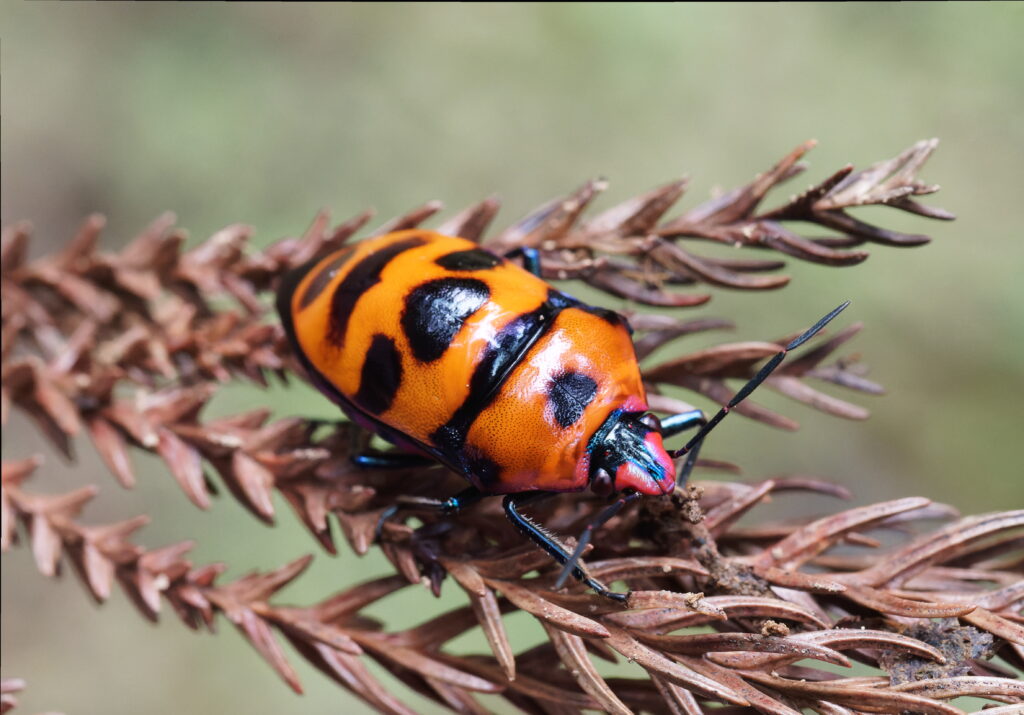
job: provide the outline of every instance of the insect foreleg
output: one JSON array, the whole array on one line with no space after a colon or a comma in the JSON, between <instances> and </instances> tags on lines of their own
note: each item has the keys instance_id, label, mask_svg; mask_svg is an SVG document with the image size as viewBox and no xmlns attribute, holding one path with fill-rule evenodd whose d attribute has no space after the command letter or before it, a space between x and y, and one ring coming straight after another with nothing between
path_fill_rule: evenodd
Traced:
<instances>
[{"instance_id":1,"label":"insect foreleg","mask_svg":"<svg viewBox=\"0 0 1024 715\"><path fill-rule=\"evenodd\" d=\"M527 492L516 494L510 494L505 497L503 504L507 516L517 528L562 565L571 564L570 568L573 575L599 594L617 601L624 602L629 594L612 592L585 572L569 552L550 535L543 527L529 519L518 511L518 506L555 495L555 492Z\"/></svg>"},{"instance_id":2,"label":"insect foreleg","mask_svg":"<svg viewBox=\"0 0 1024 715\"><path fill-rule=\"evenodd\" d=\"M660 420L662 438L668 438L695 427L704 427L708 421L703 411L695 409L690 411L676 414ZM702 440L692 446L686 454L687 457L677 474L676 483L677 487L685 486L696 463L702 442Z\"/></svg>"}]
</instances>

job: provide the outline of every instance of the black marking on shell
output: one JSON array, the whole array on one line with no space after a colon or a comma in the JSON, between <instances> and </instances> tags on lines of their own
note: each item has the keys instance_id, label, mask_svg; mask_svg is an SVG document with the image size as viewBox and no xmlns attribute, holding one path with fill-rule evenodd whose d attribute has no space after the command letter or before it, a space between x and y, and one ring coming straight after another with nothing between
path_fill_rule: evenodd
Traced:
<instances>
[{"instance_id":1,"label":"black marking on shell","mask_svg":"<svg viewBox=\"0 0 1024 715\"><path fill-rule=\"evenodd\" d=\"M562 308L572 307L596 316L613 326L624 326L631 335L633 330L624 317L615 311L598 306L594 306L586 304L573 297L558 291L551 291L558 297L549 299L560 304Z\"/></svg>"},{"instance_id":2,"label":"black marking on shell","mask_svg":"<svg viewBox=\"0 0 1024 715\"><path fill-rule=\"evenodd\" d=\"M467 473L473 476L482 490L487 491L500 482L501 468L499 464L492 459L482 450L473 445L466 445L465 450L465 462Z\"/></svg>"},{"instance_id":3,"label":"black marking on shell","mask_svg":"<svg viewBox=\"0 0 1024 715\"><path fill-rule=\"evenodd\" d=\"M401 383L402 375L401 357L393 340L382 334L375 334L366 355L361 372L359 389L354 398L355 402L372 414L378 415L386 411L391 405Z\"/></svg>"},{"instance_id":4,"label":"black marking on shell","mask_svg":"<svg viewBox=\"0 0 1024 715\"><path fill-rule=\"evenodd\" d=\"M422 362L431 362L441 358L462 327L466 320L484 305L490 297L490 290L486 283L475 279L455 278L445 278L427 282L416 287L406 298L401 324L416 359Z\"/></svg>"},{"instance_id":5,"label":"black marking on shell","mask_svg":"<svg viewBox=\"0 0 1024 715\"><path fill-rule=\"evenodd\" d=\"M391 260L403 252L426 243L425 238L413 236L385 246L366 256L356 264L339 284L333 293L327 338L338 347L343 346L349 321L356 304L365 292L381 281L381 273Z\"/></svg>"},{"instance_id":6,"label":"black marking on shell","mask_svg":"<svg viewBox=\"0 0 1024 715\"><path fill-rule=\"evenodd\" d=\"M299 310L307 307L320 295L337 273L340 268L350 259L355 248L354 246L348 246L335 253L331 259L319 266L316 273L309 282L299 301Z\"/></svg>"},{"instance_id":7,"label":"black marking on shell","mask_svg":"<svg viewBox=\"0 0 1024 715\"><path fill-rule=\"evenodd\" d=\"M501 259L485 250L478 248L453 252L440 257L434 262L438 265L451 271L478 271L491 269L501 263Z\"/></svg>"},{"instance_id":8,"label":"black marking on shell","mask_svg":"<svg viewBox=\"0 0 1024 715\"><path fill-rule=\"evenodd\" d=\"M430 455L457 472L458 466L446 461L446 457L436 447L419 441L408 435L399 432L356 404L342 393L335 384L323 374L318 369L307 357L297 339L291 308L292 298L299 282L315 265L315 260L287 273L283 277L277 293L276 305L286 336L295 355L305 370L313 385L332 401L340 407L342 411L352 419L371 424L374 431L386 440L395 443L403 442L416 445L425 453Z\"/></svg>"},{"instance_id":9,"label":"black marking on shell","mask_svg":"<svg viewBox=\"0 0 1024 715\"><path fill-rule=\"evenodd\" d=\"M453 414L447 423L438 428L429 438L449 462L459 465L464 473L469 470L463 448L468 431L480 413L492 403L510 374L530 349L553 325L558 314L566 307L571 307L568 297L552 289L546 301L533 311L522 314L504 327L485 350L471 377L468 397Z\"/></svg>"},{"instance_id":10,"label":"black marking on shell","mask_svg":"<svg viewBox=\"0 0 1024 715\"><path fill-rule=\"evenodd\" d=\"M579 372L567 371L555 377L548 388L548 398L553 410L555 421L564 429L577 422L582 416L586 408L596 396L597 384L591 377Z\"/></svg>"}]
</instances>

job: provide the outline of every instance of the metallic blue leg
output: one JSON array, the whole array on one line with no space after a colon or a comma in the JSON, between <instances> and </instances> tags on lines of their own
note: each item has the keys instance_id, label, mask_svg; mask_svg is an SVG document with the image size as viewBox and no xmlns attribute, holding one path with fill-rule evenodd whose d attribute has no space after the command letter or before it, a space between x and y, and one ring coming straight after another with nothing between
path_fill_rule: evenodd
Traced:
<instances>
[{"instance_id":1,"label":"metallic blue leg","mask_svg":"<svg viewBox=\"0 0 1024 715\"><path fill-rule=\"evenodd\" d=\"M479 501L487 496L474 487L469 487L453 496L449 497L438 504L438 509L445 515L453 515Z\"/></svg>"},{"instance_id":2,"label":"metallic blue leg","mask_svg":"<svg viewBox=\"0 0 1024 715\"><path fill-rule=\"evenodd\" d=\"M400 469L430 466L436 464L436 460L424 456L399 452L366 452L352 455L351 460L356 466L368 469Z\"/></svg>"},{"instance_id":3,"label":"metallic blue leg","mask_svg":"<svg viewBox=\"0 0 1024 715\"><path fill-rule=\"evenodd\" d=\"M384 523L401 510L414 510L438 512L446 516L453 515L477 502L486 496L474 487L469 487L455 495L443 500L439 500L421 497L400 497L396 503L384 510L379 519L375 531L376 539L379 540Z\"/></svg>"},{"instance_id":4,"label":"metallic blue leg","mask_svg":"<svg viewBox=\"0 0 1024 715\"><path fill-rule=\"evenodd\" d=\"M697 409L669 416L660 420L662 438L666 439L679 434L691 428L705 426L708 421L703 411ZM686 485L689 477L695 466L703 439L701 440L685 453L687 457L677 475L676 486L681 487Z\"/></svg>"},{"instance_id":5,"label":"metallic blue leg","mask_svg":"<svg viewBox=\"0 0 1024 715\"><path fill-rule=\"evenodd\" d=\"M505 257L510 259L512 258L521 257L525 269L537 277L541 277L541 264L540 253L536 248L520 247L506 253Z\"/></svg>"},{"instance_id":6,"label":"metallic blue leg","mask_svg":"<svg viewBox=\"0 0 1024 715\"><path fill-rule=\"evenodd\" d=\"M661 433L664 438L672 437L696 426L705 424L707 420L705 415L702 410L695 409L691 411L677 414L661 419Z\"/></svg>"},{"instance_id":7,"label":"metallic blue leg","mask_svg":"<svg viewBox=\"0 0 1024 715\"><path fill-rule=\"evenodd\" d=\"M350 435L350 459L354 465L367 469L404 469L436 465L436 460L420 455L396 450L380 451L369 448L369 433L360 429L352 429Z\"/></svg>"},{"instance_id":8,"label":"metallic blue leg","mask_svg":"<svg viewBox=\"0 0 1024 715\"><path fill-rule=\"evenodd\" d=\"M543 528L518 511L519 506L556 495L556 492L527 492L518 494L510 494L505 497L503 504L507 516L520 531L551 556L560 564L565 565L573 562L571 569L574 576L599 594L620 602L626 602L629 593L618 593L610 591L603 585L585 573L581 567L575 564L572 555L545 532Z\"/></svg>"}]
</instances>

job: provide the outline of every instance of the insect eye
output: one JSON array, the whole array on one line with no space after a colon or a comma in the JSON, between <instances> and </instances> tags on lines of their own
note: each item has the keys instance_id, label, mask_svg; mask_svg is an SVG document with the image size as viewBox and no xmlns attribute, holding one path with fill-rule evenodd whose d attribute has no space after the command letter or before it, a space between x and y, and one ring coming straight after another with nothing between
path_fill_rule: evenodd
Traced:
<instances>
[{"instance_id":1,"label":"insect eye","mask_svg":"<svg viewBox=\"0 0 1024 715\"><path fill-rule=\"evenodd\" d=\"M661 432L662 426L658 417L651 413L646 413L641 417L639 421L651 429L656 431Z\"/></svg>"}]
</instances>

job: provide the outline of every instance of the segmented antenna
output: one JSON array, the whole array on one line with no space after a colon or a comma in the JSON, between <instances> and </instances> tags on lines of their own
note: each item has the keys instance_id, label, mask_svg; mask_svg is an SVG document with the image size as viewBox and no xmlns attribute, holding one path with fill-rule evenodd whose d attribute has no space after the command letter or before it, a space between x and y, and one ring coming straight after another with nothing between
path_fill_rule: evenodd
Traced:
<instances>
[{"instance_id":1,"label":"segmented antenna","mask_svg":"<svg viewBox=\"0 0 1024 715\"><path fill-rule=\"evenodd\" d=\"M822 318L813 326L801 335L792 341L782 350L771 358L736 394L731 400L716 413L714 417L695 434L684 447L672 453L672 458L677 458L688 453L702 442L706 435L718 425L731 410L753 392L779 365L789 352L800 346L819 332L851 303L847 300Z\"/></svg>"}]
</instances>

